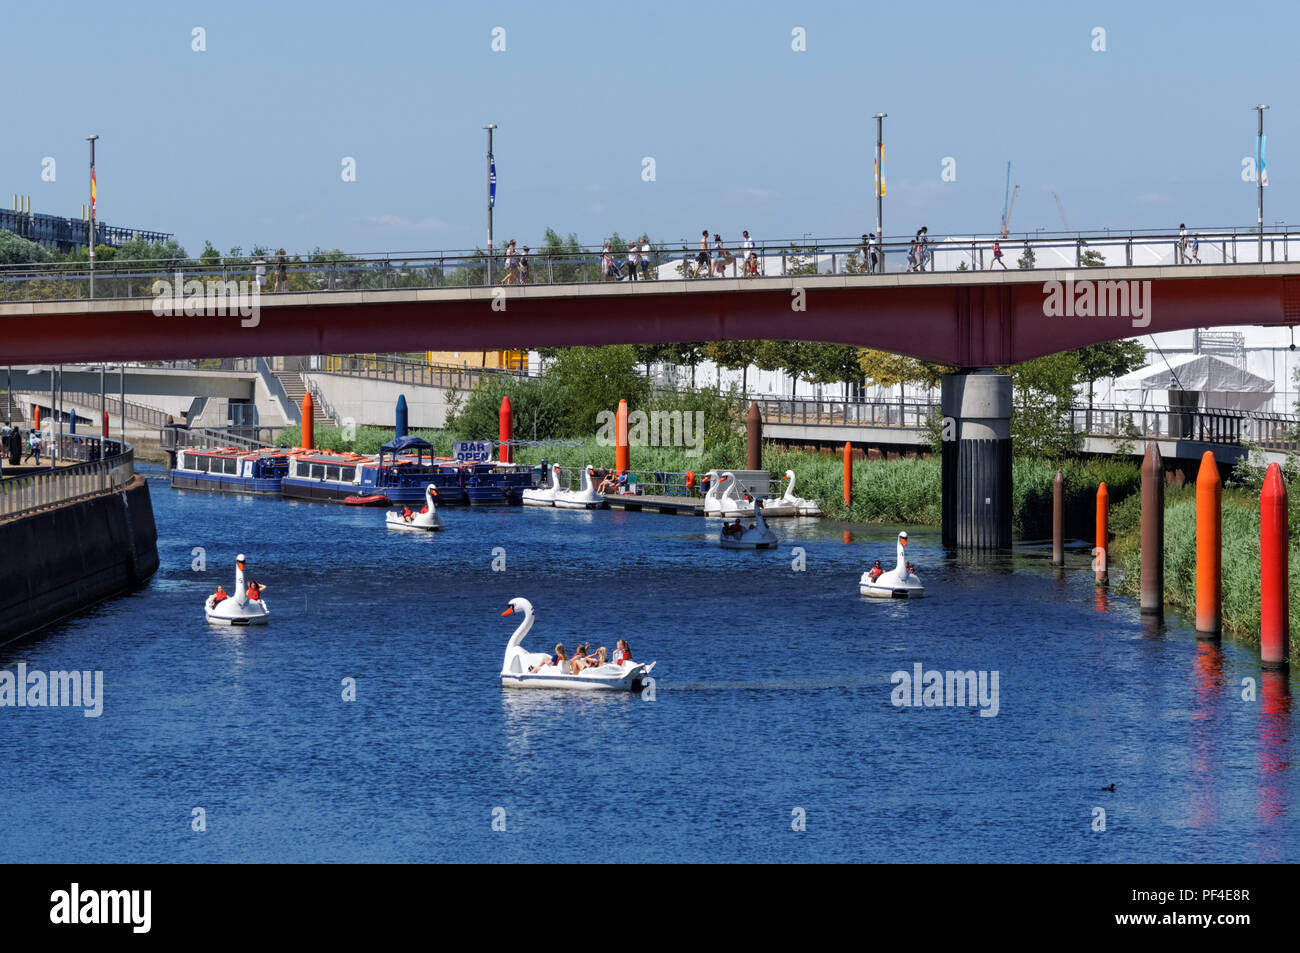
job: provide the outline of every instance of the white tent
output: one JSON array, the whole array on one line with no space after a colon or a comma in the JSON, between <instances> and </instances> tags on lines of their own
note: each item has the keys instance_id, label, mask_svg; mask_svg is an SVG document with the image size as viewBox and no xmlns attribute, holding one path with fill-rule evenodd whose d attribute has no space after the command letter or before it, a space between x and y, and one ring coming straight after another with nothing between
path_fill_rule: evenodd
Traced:
<instances>
[{"instance_id":1,"label":"white tent","mask_svg":"<svg viewBox=\"0 0 1300 953\"><path fill-rule=\"evenodd\" d=\"M1141 368L1115 380L1112 391L1120 402L1140 405L1188 405L1177 399L1171 399L1170 391L1181 391L1189 397L1193 393L1200 395L1195 405L1204 408L1247 410L1268 410L1273 402L1274 382L1238 368L1232 364L1210 355L1192 355L1167 364L1162 362Z\"/></svg>"}]
</instances>

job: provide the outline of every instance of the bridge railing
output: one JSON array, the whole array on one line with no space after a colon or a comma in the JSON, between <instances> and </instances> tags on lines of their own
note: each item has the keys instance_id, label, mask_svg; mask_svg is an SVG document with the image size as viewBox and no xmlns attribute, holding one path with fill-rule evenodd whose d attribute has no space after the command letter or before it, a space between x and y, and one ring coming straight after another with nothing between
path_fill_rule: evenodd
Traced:
<instances>
[{"instance_id":1,"label":"bridge railing","mask_svg":"<svg viewBox=\"0 0 1300 953\"><path fill-rule=\"evenodd\" d=\"M519 255L510 260L500 251L371 252L335 256L318 253L286 261L282 272L274 258L259 263L246 258L221 262L191 260L103 262L94 271L94 298L152 298L161 294L186 296L185 287L208 294L212 283L233 284L249 295L257 288L259 268L265 285L261 293L367 291L523 284L576 284L628 279L631 269L638 279L665 280L886 273L1032 268L1079 268L1098 261L1108 267L1165 264L1251 264L1289 261L1290 231L1284 226L1261 235L1255 230L1237 227L1206 229L1184 235L1167 231L1034 232L1009 235L935 235L919 243L915 237L890 237L872 250L861 238L843 237L756 241L751 248L733 240L700 251L697 240L650 243L646 266L628 260L627 248L606 251L600 246L530 251L525 275ZM0 302L83 299L91 296L87 262L0 265ZM1002 256L1000 263L994 256L995 243Z\"/></svg>"},{"instance_id":2,"label":"bridge railing","mask_svg":"<svg viewBox=\"0 0 1300 953\"><path fill-rule=\"evenodd\" d=\"M119 451L103 458L0 481L0 519L18 517L48 507L121 490L133 477L133 449L128 445L123 452L114 442L107 442L100 448L96 438L83 438L79 448L89 454L91 449L115 449ZM70 442L68 446L69 453L73 452L74 445Z\"/></svg>"}]
</instances>

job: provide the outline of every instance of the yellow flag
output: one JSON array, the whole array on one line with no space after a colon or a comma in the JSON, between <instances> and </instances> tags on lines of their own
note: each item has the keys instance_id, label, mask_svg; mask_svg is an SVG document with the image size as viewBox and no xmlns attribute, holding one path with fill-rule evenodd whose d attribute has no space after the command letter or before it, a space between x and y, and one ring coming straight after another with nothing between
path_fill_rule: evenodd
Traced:
<instances>
[{"instance_id":1,"label":"yellow flag","mask_svg":"<svg viewBox=\"0 0 1300 953\"><path fill-rule=\"evenodd\" d=\"M882 197L886 195L886 187L883 172L883 145L880 150L880 159L873 163L875 176L875 182L878 195Z\"/></svg>"}]
</instances>

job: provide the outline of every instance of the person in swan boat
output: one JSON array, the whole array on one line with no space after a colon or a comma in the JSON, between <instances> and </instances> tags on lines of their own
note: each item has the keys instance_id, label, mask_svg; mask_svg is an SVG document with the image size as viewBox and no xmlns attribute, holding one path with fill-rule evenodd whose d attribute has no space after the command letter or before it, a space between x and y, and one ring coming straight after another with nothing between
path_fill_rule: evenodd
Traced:
<instances>
[{"instance_id":1,"label":"person in swan boat","mask_svg":"<svg viewBox=\"0 0 1300 953\"><path fill-rule=\"evenodd\" d=\"M871 580L874 582L884 571L879 560L876 559L870 571Z\"/></svg>"},{"instance_id":2,"label":"person in swan boat","mask_svg":"<svg viewBox=\"0 0 1300 953\"><path fill-rule=\"evenodd\" d=\"M565 649L562 643L555 646L556 658L553 660L549 658L528 670L530 674L535 674L543 667L550 665L558 667L563 667L567 660Z\"/></svg>"},{"instance_id":3,"label":"person in swan boat","mask_svg":"<svg viewBox=\"0 0 1300 953\"><path fill-rule=\"evenodd\" d=\"M229 597L221 585L219 584L213 597L213 604L214 606Z\"/></svg>"},{"instance_id":4,"label":"person in swan boat","mask_svg":"<svg viewBox=\"0 0 1300 953\"><path fill-rule=\"evenodd\" d=\"M738 537L742 535L744 531L741 521L738 519L732 523L724 525L723 534L727 536L733 536Z\"/></svg>"}]
</instances>

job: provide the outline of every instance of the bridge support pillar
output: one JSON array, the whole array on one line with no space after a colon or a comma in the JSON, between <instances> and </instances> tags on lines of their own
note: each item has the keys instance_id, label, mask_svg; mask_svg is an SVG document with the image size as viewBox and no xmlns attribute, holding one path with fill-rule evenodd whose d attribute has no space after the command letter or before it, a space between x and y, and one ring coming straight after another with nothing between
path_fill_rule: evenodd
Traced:
<instances>
[{"instance_id":1,"label":"bridge support pillar","mask_svg":"<svg viewBox=\"0 0 1300 953\"><path fill-rule=\"evenodd\" d=\"M943 416L942 465L942 538L945 546L974 550L1010 549L1011 543L1012 509L1012 443L1010 433L1012 382L1010 375L979 371L965 371L942 376L941 405Z\"/></svg>"}]
</instances>

